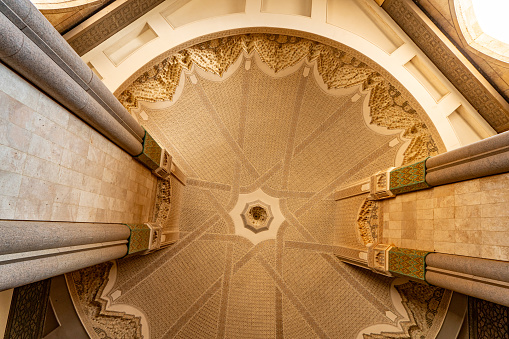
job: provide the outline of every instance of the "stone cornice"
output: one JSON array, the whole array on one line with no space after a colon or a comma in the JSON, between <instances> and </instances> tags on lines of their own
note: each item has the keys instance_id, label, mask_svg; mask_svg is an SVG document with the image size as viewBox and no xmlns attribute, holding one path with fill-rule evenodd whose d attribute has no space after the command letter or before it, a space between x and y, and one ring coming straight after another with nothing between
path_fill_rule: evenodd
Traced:
<instances>
[{"instance_id":1,"label":"stone cornice","mask_svg":"<svg viewBox=\"0 0 509 339\"><path fill-rule=\"evenodd\" d=\"M165 0L127 0L120 3L114 3L104 9L95 16L84 22L70 33L69 35L64 36L73 49L81 56L94 48L107 39L163 2ZM90 20L89 24L86 23Z\"/></svg>"},{"instance_id":2,"label":"stone cornice","mask_svg":"<svg viewBox=\"0 0 509 339\"><path fill-rule=\"evenodd\" d=\"M382 7L416 44L431 60L436 66L448 79L465 97L492 127L498 132L503 132L509 130L509 110L505 107L507 104L502 97L498 98L497 95L489 91L464 63L422 18L417 12L419 10L411 1L388 0L383 3Z\"/></svg>"}]
</instances>

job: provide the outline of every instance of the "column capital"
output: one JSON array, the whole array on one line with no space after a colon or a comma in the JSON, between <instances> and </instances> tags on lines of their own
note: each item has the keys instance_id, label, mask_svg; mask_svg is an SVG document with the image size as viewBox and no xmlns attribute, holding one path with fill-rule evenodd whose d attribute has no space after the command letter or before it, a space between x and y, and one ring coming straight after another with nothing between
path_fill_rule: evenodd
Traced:
<instances>
[{"instance_id":1,"label":"column capital","mask_svg":"<svg viewBox=\"0 0 509 339\"><path fill-rule=\"evenodd\" d=\"M149 133L145 131L145 135L143 139L143 143L142 146L143 148L141 153L135 157L136 159L147 167L150 168L155 175L163 179L167 179L170 175L172 166L172 158L166 150L167 149L162 148Z\"/></svg>"},{"instance_id":2,"label":"column capital","mask_svg":"<svg viewBox=\"0 0 509 339\"><path fill-rule=\"evenodd\" d=\"M152 223L146 223L142 224L126 224L129 228L131 233L128 242L128 252L126 256L141 254L147 254L153 251L157 250L161 248L162 230L162 226L158 224Z\"/></svg>"},{"instance_id":3,"label":"column capital","mask_svg":"<svg viewBox=\"0 0 509 339\"><path fill-rule=\"evenodd\" d=\"M426 181L426 162L428 158L424 159L424 160L408 165L401 167L395 169L390 172L390 190L394 195L425 189L431 187Z\"/></svg>"},{"instance_id":4,"label":"column capital","mask_svg":"<svg viewBox=\"0 0 509 339\"><path fill-rule=\"evenodd\" d=\"M425 283L426 267L426 263L425 258L430 252L411 249L404 248L392 247L388 252L389 255L388 260L388 270L395 275L404 276L414 280L419 280Z\"/></svg>"}]
</instances>

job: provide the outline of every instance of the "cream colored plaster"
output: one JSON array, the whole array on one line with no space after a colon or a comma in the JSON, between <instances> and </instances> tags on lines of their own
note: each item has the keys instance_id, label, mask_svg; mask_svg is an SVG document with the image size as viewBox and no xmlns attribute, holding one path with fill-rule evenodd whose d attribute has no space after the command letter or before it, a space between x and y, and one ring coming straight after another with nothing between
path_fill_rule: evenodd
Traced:
<instances>
[{"instance_id":1,"label":"cream colored plaster","mask_svg":"<svg viewBox=\"0 0 509 339\"><path fill-rule=\"evenodd\" d=\"M492 37L484 32L481 27L475 14L474 8L471 0L453 0L454 4L453 8L455 13L457 22L460 29L458 33L461 33L463 38L469 46L486 55L505 63L509 63L509 57L508 52L509 48L509 44Z\"/></svg>"},{"instance_id":2,"label":"cream colored plaster","mask_svg":"<svg viewBox=\"0 0 509 339\"><path fill-rule=\"evenodd\" d=\"M229 212L229 214L233 221L235 226L235 234L239 235L248 239L255 245L263 241L270 239L276 239L277 233L280 225L285 219L280 209L279 203L279 199L266 194L261 188L251 193L239 195L236 206ZM256 233L245 227L245 225L241 217L245 207L249 203L259 200L268 205L269 205L274 218L270 223L268 230Z\"/></svg>"},{"instance_id":3,"label":"cream colored plaster","mask_svg":"<svg viewBox=\"0 0 509 339\"><path fill-rule=\"evenodd\" d=\"M167 1L152 10L130 25L83 56L84 61L91 63L103 77L105 84L114 92L137 70L144 66L148 61L177 46L199 37L213 33L221 36L225 30L236 30L249 27L266 27L301 30L305 27L307 32L340 42L360 52L374 60L402 83L418 101L429 115L449 151L462 145L447 117L461 104L475 122L491 136L495 133L466 100L446 79L384 11L373 2L357 0L358 5L373 14L361 16L357 20L349 23L348 28L332 25L325 20L335 14L329 12L335 9L329 5L325 6L323 0L313 0L311 18L303 16L261 12L261 0L247 0L244 13L229 14L225 16L208 17L198 21L191 22L174 30L161 14L170 6L171 1ZM133 28L147 23L159 37L136 50L116 67L106 58L103 52L129 34ZM404 65L416 55L422 60L441 84L450 94L438 103L433 97ZM387 27L404 43L391 54L374 44L382 33L376 30L366 31L364 27L373 25ZM73 36L72 30L67 36ZM208 11L205 6L202 11Z\"/></svg>"}]
</instances>

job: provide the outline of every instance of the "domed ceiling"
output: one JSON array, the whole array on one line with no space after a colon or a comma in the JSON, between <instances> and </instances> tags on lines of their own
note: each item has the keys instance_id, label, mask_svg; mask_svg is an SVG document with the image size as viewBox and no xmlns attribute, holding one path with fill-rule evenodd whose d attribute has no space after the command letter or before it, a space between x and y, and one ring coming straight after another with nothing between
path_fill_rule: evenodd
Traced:
<instances>
[{"instance_id":1,"label":"domed ceiling","mask_svg":"<svg viewBox=\"0 0 509 339\"><path fill-rule=\"evenodd\" d=\"M333 255L336 246L365 248L356 226L356 218L366 196L351 198L339 207L331 196L337 188L363 179L380 170L417 161L443 150L439 139L425 113L401 86L373 61L342 45L295 36L272 34L244 34L225 37L197 44L146 65L138 78L124 87L119 99L161 145L167 149L189 178L181 196L183 207L180 219L181 240L171 247L143 257L129 258L68 274L71 293L88 332L99 337L202 338L215 337L238 338L407 338L434 337L440 328L450 299L450 291L383 276L339 262Z\"/></svg>"}]
</instances>

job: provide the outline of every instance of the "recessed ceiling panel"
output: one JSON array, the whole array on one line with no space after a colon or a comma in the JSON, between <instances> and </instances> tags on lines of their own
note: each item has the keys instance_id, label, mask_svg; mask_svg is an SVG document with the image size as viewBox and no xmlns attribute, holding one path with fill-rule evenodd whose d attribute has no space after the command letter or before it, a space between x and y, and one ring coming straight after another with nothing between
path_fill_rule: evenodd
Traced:
<instances>
[{"instance_id":1,"label":"recessed ceiling panel","mask_svg":"<svg viewBox=\"0 0 509 339\"><path fill-rule=\"evenodd\" d=\"M356 33L385 51L390 54L403 44L403 40L389 27L369 5L363 1L347 0L328 0L327 5L327 21L328 23Z\"/></svg>"},{"instance_id":2,"label":"recessed ceiling panel","mask_svg":"<svg viewBox=\"0 0 509 339\"><path fill-rule=\"evenodd\" d=\"M312 0L293 0L289 1L271 0L262 0L262 5L261 10L262 12L283 14L296 15L306 16L311 17Z\"/></svg>"},{"instance_id":3,"label":"recessed ceiling panel","mask_svg":"<svg viewBox=\"0 0 509 339\"><path fill-rule=\"evenodd\" d=\"M200 20L225 15L244 12L245 8L245 0L217 0L213 1L203 0L176 0L165 10L161 14L168 22L172 27L176 28L189 23Z\"/></svg>"}]
</instances>

